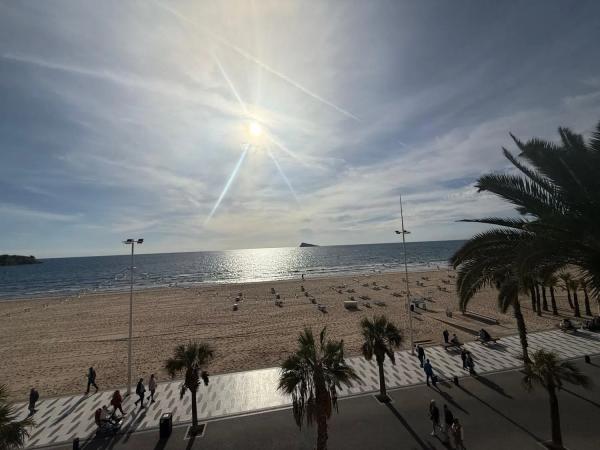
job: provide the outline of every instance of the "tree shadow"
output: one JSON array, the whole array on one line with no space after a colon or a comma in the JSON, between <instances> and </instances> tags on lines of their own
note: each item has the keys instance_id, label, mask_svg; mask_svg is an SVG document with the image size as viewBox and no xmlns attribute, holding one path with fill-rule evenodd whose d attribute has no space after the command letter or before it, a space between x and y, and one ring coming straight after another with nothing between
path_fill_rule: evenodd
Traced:
<instances>
[{"instance_id":1,"label":"tree shadow","mask_svg":"<svg viewBox=\"0 0 600 450\"><path fill-rule=\"evenodd\" d=\"M64 419L77 409L77 408L82 402L88 398L88 396L84 395L81 398L66 411L57 418L51 425L55 425Z\"/></svg>"},{"instance_id":2,"label":"tree shadow","mask_svg":"<svg viewBox=\"0 0 600 450\"><path fill-rule=\"evenodd\" d=\"M600 408L600 403L594 401L566 388L563 387L561 390L570 394L576 397L593 405L599 408Z\"/></svg>"},{"instance_id":3,"label":"tree shadow","mask_svg":"<svg viewBox=\"0 0 600 450\"><path fill-rule=\"evenodd\" d=\"M439 389L438 390L439 395L444 399L444 400L455 408L467 415L470 415L469 412L457 403L450 394Z\"/></svg>"},{"instance_id":4,"label":"tree shadow","mask_svg":"<svg viewBox=\"0 0 600 450\"><path fill-rule=\"evenodd\" d=\"M404 418L395 408L392 403L387 403L386 406L392 413L401 423L423 450L431 450L436 448L429 443L425 443L410 425Z\"/></svg>"},{"instance_id":5,"label":"tree shadow","mask_svg":"<svg viewBox=\"0 0 600 450\"><path fill-rule=\"evenodd\" d=\"M485 386L497 392L501 395L508 398L512 399L513 397L505 392L504 388L503 388L499 385L491 380L483 376L475 374L472 378L479 382Z\"/></svg>"},{"instance_id":6,"label":"tree shadow","mask_svg":"<svg viewBox=\"0 0 600 450\"><path fill-rule=\"evenodd\" d=\"M468 395L474 398L494 412L524 432L539 443L543 443L545 441L519 423L512 419L490 404L462 386L459 385L459 388Z\"/></svg>"}]
</instances>

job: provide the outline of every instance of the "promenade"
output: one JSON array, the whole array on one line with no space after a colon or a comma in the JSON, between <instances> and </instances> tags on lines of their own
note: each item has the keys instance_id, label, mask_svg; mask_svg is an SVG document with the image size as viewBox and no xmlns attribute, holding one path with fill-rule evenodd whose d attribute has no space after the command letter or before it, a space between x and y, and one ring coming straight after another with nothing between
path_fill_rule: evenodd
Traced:
<instances>
[{"instance_id":1,"label":"promenade","mask_svg":"<svg viewBox=\"0 0 600 450\"><path fill-rule=\"evenodd\" d=\"M276 390L279 373L278 367L258 370L211 376L209 387L201 386L198 397L198 411L200 420L210 420L289 406L291 400ZM32 448L67 443L77 437L84 441L92 438L96 428L93 418L94 410L103 405L108 405L113 391L108 391L95 394L43 399L37 405L38 410L34 417L36 424L27 443L27 448ZM131 433L157 427L160 414L172 411L175 423L184 423L191 420L191 406L189 392L180 400L179 395L180 381L159 383L156 395L156 402L141 410L132 404L137 396L124 400L124 408L127 413L123 433ZM600 335L586 332L566 334L557 330L528 334L530 352L540 348L557 352L562 359L569 359L583 356L600 354ZM466 343L465 347L473 354L478 374L487 374L517 368L522 365L519 357L521 350L518 336L501 338L495 346L484 346L476 342ZM387 385L390 389L424 383L424 375L417 358L407 351L397 352L395 366L386 361L385 369ZM360 357L347 358L348 362L356 371L363 381L341 390L340 397L350 397L377 391L379 387L378 372L374 362L369 362ZM463 370L459 352L445 351L441 346L426 347L426 356L430 359L436 374L442 379L450 379L454 376L464 377L468 373ZM26 404L19 404L20 414L23 418L28 413Z\"/></svg>"}]
</instances>

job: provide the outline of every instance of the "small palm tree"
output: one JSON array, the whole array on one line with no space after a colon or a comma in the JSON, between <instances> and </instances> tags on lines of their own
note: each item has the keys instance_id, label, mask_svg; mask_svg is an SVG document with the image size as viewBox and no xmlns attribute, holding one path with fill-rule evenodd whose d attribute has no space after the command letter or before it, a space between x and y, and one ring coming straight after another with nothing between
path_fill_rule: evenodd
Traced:
<instances>
[{"instance_id":1,"label":"small palm tree","mask_svg":"<svg viewBox=\"0 0 600 450\"><path fill-rule=\"evenodd\" d=\"M589 378L581 373L578 368L568 361L560 363L556 354L552 352L547 352L543 350L538 350L532 354L533 361L525 367L525 376L523 380L524 386L530 392L536 384L545 388L548 392L550 404L550 414L552 433L552 444L557 448L562 448L562 438L560 420L559 406L556 391L562 388L563 382L567 382L587 388L591 384Z\"/></svg>"},{"instance_id":2,"label":"small palm tree","mask_svg":"<svg viewBox=\"0 0 600 450\"><path fill-rule=\"evenodd\" d=\"M568 272L564 272L559 275L560 278L563 282L563 286L564 288L567 292L567 297L570 308L573 309L574 307L571 296L571 293L570 286L572 278L570 274Z\"/></svg>"},{"instance_id":3,"label":"small palm tree","mask_svg":"<svg viewBox=\"0 0 600 450\"><path fill-rule=\"evenodd\" d=\"M577 291L579 287L579 280L572 278L571 279L569 285L573 297L572 297L574 308L574 316L577 317L581 317L580 308L579 304L578 299Z\"/></svg>"},{"instance_id":4,"label":"small palm tree","mask_svg":"<svg viewBox=\"0 0 600 450\"><path fill-rule=\"evenodd\" d=\"M588 290L588 284L586 280L582 278L579 281L581 287L584 293L584 297L585 313L588 316L592 316Z\"/></svg>"},{"instance_id":5,"label":"small palm tree","mask_svg":"<svg viewBox=\"0 0 600 450\"><path fill-rule=\"evenodd\" d=\"M554 316L558 315L558 311L555 296L555 287L558 283L558 279L555 275L551 275L546 278L545 283L549 288L551 301L552 313Z\"/></svg>"},{"instance_id":6,"label":"small palm tree","mask_svg":"<svg viewBox=\"0 0 600 450\"><path fill-rule=\"evenodd\" d=\"M401 335L398 328L384 316L375 316L372 320L365 318L361 321L361 325L364 342L362 346L362 353L367 360L371 360L374 355L375 357L379 371L380 393L380 400L385 401L388 399L386 390L384 370L384 363L386 356L395 364L395 359L394 350L400 346L401 340Z\"/></svg>"},{"instance_id":7,"label":"small palm tree","mask_svg":"<svg viewBox=\"0 0 600 450\"><path fill-rule=\"evenodd\" d=\"M297 350L282 363L278 389L292 396L293 414L299 428L305 422L310 426L315 420L317 424L317 450L326 450L328 437L327 422L335 406L337 410L337 390L343 385L350 385L352 380L359 380L353 369L345 363L344 356L343 341L326 340L326 328L322 329L317 344L311 329L307 328L299 336Z\"/></svg>"},{"instance_id":8,"label":"small palm tree","mask_svg":"<svg viewBox=\"0 0 600 450\"><path fill-rule=\"evenodd\" d=\"M17 414L13 407L9 402L7 389L5 385L0 385L0 449L20 448L24 446L25 440L29 435L27 428L33 426L34 422L30 417L23 420L16 420Z\"/></svg>"},{"instance_id":9,"label":"small palm tree","mask_svg":"<svg viewBox=\"0 0 600 450\"><path fill-rule=\"evenodd\" d=\"M166 361L165 367L171 378L182 372L185 372L185 377L181 392L182 398L186 390L190 391L192 398L192 431L197 430L198 426L197 408L196 393L200 385L201 369L208 361L214 357L214 351L209 344L203 343L190 342L186 345L178 345L175 349L174 356ZM205 383L208 384L208 378L205 378Z\"/></svg>"}]
</instances>

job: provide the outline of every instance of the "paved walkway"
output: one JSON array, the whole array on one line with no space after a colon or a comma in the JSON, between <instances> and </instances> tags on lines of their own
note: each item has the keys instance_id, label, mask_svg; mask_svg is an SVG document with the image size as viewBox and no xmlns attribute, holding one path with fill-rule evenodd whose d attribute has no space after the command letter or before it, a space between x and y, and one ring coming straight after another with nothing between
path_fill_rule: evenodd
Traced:
<instances>
[{"instance_id":1,"label":"paved walkway","mask_svg":"<svg viewBox=\"0 0 600 450\"><path fill-rule=\"evenodd\" d=\"M208 387L201 386L198 395L198 413L201 420L287 406L291 403L289 397L280 394L276 389L279 372L278 367L251 371L212 376ZM43 400L38 403L35 416L36 424L27 443L30 448L71 441L76 437L83 439L95 434L94 412L99 406L108 405L113 391L84 396L80 395ZM134 431L157 426L160 415L168 411L173 412L174 422L191 421L191 404L189 392L180 401L179 394L180 381L159 384L156 394L156 402L143 410L134 407L133 402L137 396L124 400L124 410L128 413L124 425L124 430ZM556 331L547 331L527 335L531 351L541 348L557 352L563 359L600 354L600 335L581 331L574 335ZM465 344L466 348L472 353L478 373L487 373L515 368L522 365L518 357L521 353L518 335L499 339L497 346L487 347L475 342ZM407 351L397 352L395 367L386 360L385 371L388 388L400 387L424 382L424 376L418 360ZM379 386L377 365L358 357L346 359L363 381L341 391L340 396L354 395L377 391ZM443 379L465 375L459 354L439 347L427 347L426 353L439 377ZM24 418L28 413L26 404L19 404L20 414Z\"/></svg>"}]
</instances>

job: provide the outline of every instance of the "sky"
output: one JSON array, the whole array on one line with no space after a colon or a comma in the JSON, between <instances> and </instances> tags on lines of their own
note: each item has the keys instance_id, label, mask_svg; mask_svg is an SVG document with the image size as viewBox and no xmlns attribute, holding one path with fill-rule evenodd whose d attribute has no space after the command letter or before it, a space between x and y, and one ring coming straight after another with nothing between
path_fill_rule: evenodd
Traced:
<instances>
[{"instance_id":1,"label":"sky","mask_svg":"<svg viewBox=\"0 0 600 450\"><path fill-rule=\"evenodd\" d=\"M513 214L510 206L473 188L478 175L509 169L500 148L515 149L508 132L522 139L537 137L556 140L559 125L588 135L600 118L600 60L596 44L600 41L600 1L451 1L184 1L0 0L0 253L32 254L41 257L117 254L127 251L120 242L126 238L145 238L143 253L296 246L302 241L324 245L393 242L400 227L399 194L403 197L406 226L413 241L463 239L482 229L481 225L458 223L457 219ZM253 122L263 131L258 137L248 131Z\"/></svg>"}]
</instances>

